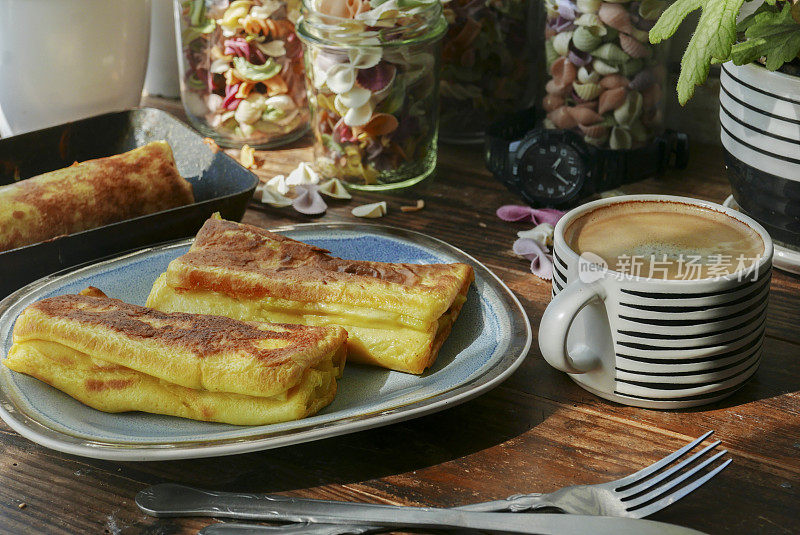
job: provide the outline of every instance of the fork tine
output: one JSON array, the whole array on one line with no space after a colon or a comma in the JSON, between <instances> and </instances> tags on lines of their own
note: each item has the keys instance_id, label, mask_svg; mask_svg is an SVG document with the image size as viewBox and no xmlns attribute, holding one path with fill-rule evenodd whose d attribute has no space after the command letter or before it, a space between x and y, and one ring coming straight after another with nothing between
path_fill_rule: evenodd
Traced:
<instances>
[{"instance_id":1,"label":"fork tine","mask_svg":"<svg viewBox=\"0 0 800 535\"><path fill-rule=\"evenodd\" d=\"M683 447L649 466L635 473L618 480L614 483L620 485L614 489L619 490L627 485L631 485L668 465L694 448L715 432L711 430L704 434Z\"/></svg>"},{"instance_id":2,"label":"fork tine","mask_svg":"<svg viewBox=\"0 0 800 535\"><path fill-rule=\"evenodd\" d=\"M624 494L623 499L643 492L655 486L662 481L671 477L721 444L721 441L716 441L690 457L670 467L666 470L640 483L637 483L632 486L628 486L621 494Z\"/></svg>"},{"instance_id":3,"label":"fork tine","mask_svg":"<svg viewBox=\"0 0 800 535\"><path fill-rule=\"evenodd\" d=\"M636 506L657 498L673 488L677 486L687 479L727 453L726 449L714 455L691 469L679 475L658 488L654 489L642 496L625 502L626 509L630 510Z\"/></svg>"},{"instance_id":4,"label":"fork tine","mask_svg":"<svg viewBox=\"0 0 800 535\"><path fill-rule=\"evenodd\" d=\"M655 513L676 502L695 490L714 477L731 463L733 459L728 459L716 468L691 483L679 489L675 492L667 495L655 502L646 506L632 511L628 511L629 516L636 518L643 518Z\"/></svg>"}]
</instances>

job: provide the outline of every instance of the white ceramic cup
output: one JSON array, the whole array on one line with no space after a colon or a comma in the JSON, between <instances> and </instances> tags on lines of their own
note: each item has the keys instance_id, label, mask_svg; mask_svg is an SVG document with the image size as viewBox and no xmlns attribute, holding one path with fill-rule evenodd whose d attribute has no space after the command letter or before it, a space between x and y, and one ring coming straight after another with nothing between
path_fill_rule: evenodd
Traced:
<instances>
[{"instance_id":1,"label":"white ceramic cup","mask_svg":"<svg viewBox=\"0 0 800 535\"><path fill-rule=\"evenodd\" d=\"M576 383L598 396L628 405L664 409L689 407L714 402L731 394L756 372L761 357L773 253L772 240L761 225L737 211L712 203L690 198L660 195L633 195L597 200L567 212L555 227L553 252L554 260L553 299L545 311L539 328L539 344L544 358L555 368L567 372ZM609 205L632 201L655 201L691 204L724 213L754 229L764 241L764 253L747 268L724 276L694 280L672 280L621 274L610 269L598 269L567 246L564 231L578 217Z\"/></svg>"},{"instance_id":2,"label":"white ceramic cup","mask_svg":"<svg viewBox=\"0 0 800 535\"><path fill-rule=\"evenodd\" d=\"M135 107L140 102L148 55L151 0L0 0L0 136L10 136L106 112Z\"/></svg>"}]
</instances>

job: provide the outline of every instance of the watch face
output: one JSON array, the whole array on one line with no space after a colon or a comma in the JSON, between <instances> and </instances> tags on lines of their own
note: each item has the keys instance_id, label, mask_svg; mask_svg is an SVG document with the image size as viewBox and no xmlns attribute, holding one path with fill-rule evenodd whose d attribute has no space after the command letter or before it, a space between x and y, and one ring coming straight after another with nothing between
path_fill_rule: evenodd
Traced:
<instances>
[{"instance_id":1,"label":"watch face","mask_svg":"<svg viewBox=\"0 0 800 535\"><path fill-rule=\"evenodd\" d=\"M576 195L581 188L587 172L587 166L580 153L570 143L543 140L530 146L520 158L518 164L520 183L520 187L526 195L546 203L556 204L570 199Z\"/></svg>"}]
</instances>

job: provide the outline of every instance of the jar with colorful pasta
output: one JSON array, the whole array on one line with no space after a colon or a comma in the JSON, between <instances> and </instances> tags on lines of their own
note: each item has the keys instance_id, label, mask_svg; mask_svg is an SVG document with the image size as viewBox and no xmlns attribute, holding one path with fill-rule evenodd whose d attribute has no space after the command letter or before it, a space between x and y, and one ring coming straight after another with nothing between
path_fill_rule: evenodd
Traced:
<instances>
[{"instance_id":1,"label":"jar with colorful pasta","mask_svg":"<svg viewBox=\"0 0 800 535\"><path fill-rule=\"evenodd\" d=\"M284 0L176 0L176 24L180 36L181 86L182 100L189 119L197 129L223 146L238 147L244 144L259 148L269 148L290 142L302 136L308 130L309 120L301 45L295 33L294 23L300 11Z\"/></svg>"},{"instance_id":2,"label":"jar with colorful pasta","mask_svg":"<svg viewBox=\"0 0 800 535\"><path fill-rule=\"evenodd\" d=\"M535 54L535 23L538 13L538 3L527 0L443 0L444 13L449 26L443 41L440 93L441 99L441 123L440 136L443 141L458 143L479 143L483 141L485 127L505 114L527 108L533 104L535 75L539 54Z\"/></svg>"},{"instance_id":3,"label":"jar with colorful pasta","mask_svg":"<svg viewBox=\"0 0 800 535\"><path fill-rule=\"evenodd\" d=\"M666 71L664 63L666 49L649 43L648 32L667 5L664 0L545 0L546 17L545 46L548 74L542 106L547 114L543 124L548 128L574 130L581 133L587 143L603 148L625 150L645 146L663 131L663 100Z\"/></svg>"},{"instance_id":4,"label":"jar with colorful pasta","mask_svg":"<svg viewBox=\"0 0 800 535\"><path fill-rule=\"evenodd\" d=\"M304 0L297 32L304 45L316 169L324 176L339 178L352 187L366 189L387 189L409 186L429 176L436 164L438 120L438 76L441 39L446 28L440 0Z\"/></svg>"}]
</instances>

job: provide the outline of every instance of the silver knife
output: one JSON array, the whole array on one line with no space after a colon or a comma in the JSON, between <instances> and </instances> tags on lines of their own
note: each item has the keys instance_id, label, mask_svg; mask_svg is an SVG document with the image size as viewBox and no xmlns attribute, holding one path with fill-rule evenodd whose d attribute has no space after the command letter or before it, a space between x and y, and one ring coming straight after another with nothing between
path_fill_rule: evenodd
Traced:
<instances>
[{"instance_id":1,"label":"silver knife","mask_svg":"<svg viewBox=\"0 0 800 535\"><path fill-rule=\"evenodd\" d=\"M598 535L696 535L700 532L686 528L647 520L579 515L517 513L517 514L475 512L456 509L442 509L422 507L406 507L321 500L310 502L285 496L242 493L212 492L174 485L158 485L137 493L136 503L145 513L159 517L192 516L210 516L240 519L338 524L364 524L373 523L388 527L410 527L434 529L459 528L543 535L582 535L589 532ZM352 533L350 526L344 526L348 531L332 531L329 535L336 533ZM256 525L249 529L259 529Z\"/></svg>"},{"instance_id":2,"label":"silver knife","mask_svg":"<svg viewBox=\"0 0 800 535\"><path fill-rule=\"evenodd\" d=\"M521 513L511 515L503 513L485 513L467 512L454 519L439 524L429 518L423 521L413 522L406 519L400 521L395 525L391 521L379 520L377 516L370 517L369 522L383 522L387 527L406 528L427 528L432 529L465 528L494 532L537 535L705 535L700 532L692 529L670 524L648 520L618 517L607 517L584 515ZM281 533L290 533L282 526L235 523L216 523L203 528L197 535L269 535L279 529ZM352 533L348 525L339 526L328 524L326 535L346 535ZM313 524L299 523L291 533L304 534ZM325 518L324 522L330 522L330 518ZM353 520L345 520L349 524Z\"/></svg>"}]
</instances>

